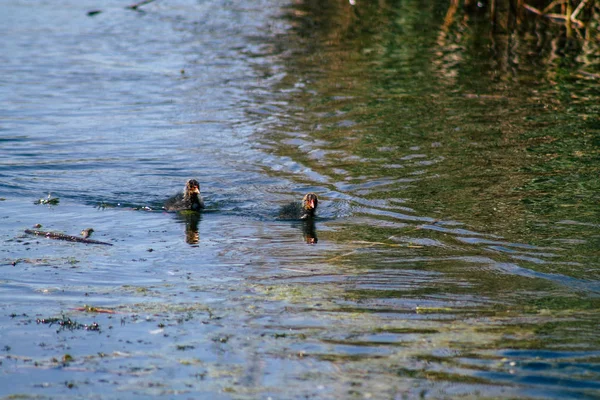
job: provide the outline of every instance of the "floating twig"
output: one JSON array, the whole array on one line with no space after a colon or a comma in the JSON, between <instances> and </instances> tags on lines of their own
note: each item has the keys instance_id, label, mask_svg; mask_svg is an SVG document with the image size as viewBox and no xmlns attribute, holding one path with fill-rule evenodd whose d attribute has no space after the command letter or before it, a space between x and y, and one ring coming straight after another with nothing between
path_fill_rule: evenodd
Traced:
<instances>
[{"instance_id":1,"label":"floating twig","mask_svg":"<svg viewBox=\"0 0 600 400\"><path fill-rule=\"evenodd\" d=\"M144 0L126 7L129 9L136 10L141 6L148 4L156 0Z\"/></svg>"},{"instance_id":2,"label":"floating twig","mask_svg":"<svg viewBox=\"0 0 600 400\"><path fill-rule=\"evenodd\" d=\"M117 313L113 310L95 307L94 306L84 305L83 307L79 307L75 308L75 310L84 312L95 313L100 313L113 314Z\"/></svg>"},{"instance_id":3,"label":"floating twig","mask_svg":"<svg viewBox=\"0 0 600 400\"><path fill-rule=\"evenodd\" d=\"M84 243L91 244L99 244L111 246L113 245L112 243L104 242L90 239L82 238L75 236L54 232L26 229L25 233L39 236L43 236L50 239L62 240L67 241Z\"/></svg>"}]
</instances>

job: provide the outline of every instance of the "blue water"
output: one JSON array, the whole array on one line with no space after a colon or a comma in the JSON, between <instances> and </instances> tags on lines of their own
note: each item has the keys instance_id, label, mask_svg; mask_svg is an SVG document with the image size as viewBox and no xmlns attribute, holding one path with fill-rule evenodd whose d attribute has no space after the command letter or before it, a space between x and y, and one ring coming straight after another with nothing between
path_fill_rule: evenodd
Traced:
<instances>
[{"instance_id":1,"label":"blue water","mask_svg":"<svg viewBox=\"0 0 600 400\"><path fill-rule=\"evenodd\" d=\"M410 2L371 15L373 5L353 11L345 1L315 5L268 0L252 2L156 1L135 12L116 0L97 3L65 0L58 2L0 2L0 106L0 395L51 398L379 398L448 397L593 398L598 394L598 264L594 218L581 206L565 217L559 212L541 217L527 211L507 193L505 198L486 191L505 168L518 180L527 166L520 148L476 136L494 129L501 112L528 109L491 97L491 103L453 106L457 90L463 103L488 77L464 68L475 77L472 88L453 75L453 66L428 47L435 43L413 26ZM189 177L198 179L208 209L201 215L167 213L161 208L165 199L181 190ZM320 194L319 219L313 224L277 220L278 207L310 191ZM53 240L24 233L29 228L75 235L91 226L93 239L113 244L108 246ZM489 173L471 149L496 155L499 168ZM467 196L451 185L456 181L479 188ZM529 96L515 85L509 92L526 104ZM435 2L433 15L443 15L445 2ZM59 199L58 205L36 204L49 197ZM442 75L443 88L427 74ZM367 31L370 40L354 39Z\"/></svg>"}]
</instances>

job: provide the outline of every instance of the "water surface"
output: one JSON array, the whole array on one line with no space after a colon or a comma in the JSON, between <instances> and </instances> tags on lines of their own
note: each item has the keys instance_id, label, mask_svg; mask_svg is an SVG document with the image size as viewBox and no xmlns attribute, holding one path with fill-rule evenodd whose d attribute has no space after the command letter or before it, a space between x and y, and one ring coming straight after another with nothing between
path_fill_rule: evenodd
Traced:
<instances>
[{"instance_id":1,"label":"water surface","mask_svg":"<svg viewBox=\"0 0 600 400\"><path fill-rule=\"evenodd\" d=\"M598 63L593 44L581 40L570 47L552 37L560 32L540 26L523 26L518 34L491 33L486 18L458 13L450 20L446 2L383 2L353 6L346 2L285 2L157 1L136 12L115 1L98 4L66 0L52 3L4 2L0 30L6 48L0 55L0 219L0 351L0 396L115 398L382 398L447 397L594 398L599 394L598 297L600 293L598 215ZM199 179L208 210L201 215L164 213L160 205L191 177ZM320 194L319 219L313 224L277 220L277 208L309 191ZM94 239L112 243L113 247L56 241L23 233L38 223L42 229L74 235L92 226ZM49 195L60 200L58 205L34 204Z\"/></svg>"}]
</instances>

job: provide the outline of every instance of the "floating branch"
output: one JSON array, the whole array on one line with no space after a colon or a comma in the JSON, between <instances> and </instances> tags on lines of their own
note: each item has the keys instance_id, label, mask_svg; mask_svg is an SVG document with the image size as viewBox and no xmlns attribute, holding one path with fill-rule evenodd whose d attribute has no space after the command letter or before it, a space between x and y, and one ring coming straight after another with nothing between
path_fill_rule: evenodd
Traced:
<instances>
[{"instance_id":1,"label":"floating branch","mask_svg":"<svg viewBox=\"0 0 600 400\"><path fill-rule=\"evenodd\" d=\"M82 306L84 307L79 307L75 308L75 310L80 311L92 313L102 313L113 314L117 313L114 310L101 308L96 307L87 305Z\"/></svg>"},{"instance_id":2,"label":"floating branch","mask_svg":"<svg viewBox=\"0 0 600 400\"><path fill-rule=\"evenodd\" d=\"M105 242L68 235L60 233L44 231L25 229L25 233L39 236L43 236L50 239L61 240L67 241L84 243L91 244L99 244L111 246L114 244Z\"/></svg>"},{"instance_id":3,"label":"floating branch","mask_svg":"<svg viewBox=\"0 0 600 400\"><path fill-rule=\"evenodd\" d=\"M156 0L144 0L126 7L129 9L136 10L140 7L144 5L148 4Z\"/></svg>"}]
</instances>

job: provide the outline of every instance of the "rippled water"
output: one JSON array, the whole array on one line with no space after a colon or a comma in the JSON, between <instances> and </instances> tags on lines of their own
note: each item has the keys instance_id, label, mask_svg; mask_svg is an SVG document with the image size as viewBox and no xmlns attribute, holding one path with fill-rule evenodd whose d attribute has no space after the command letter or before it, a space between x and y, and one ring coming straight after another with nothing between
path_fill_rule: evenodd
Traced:
<instances>
[{"instance_id":1,"label":"rippled water","mask_svg":"<svg viewBox=\"0 0 600 400\"><path fill-rule=\"evenodd\" d=\"M0 29L5 51L0 52L0 271L0 396L107 398L406 398L507 397L530 398L595 398L600 390L598 214L599 90L597 49L585 41L569 47L541 28L524 27L518 35L491 34L486 20L448 12L446 2L398 2L350 5L345 1L315 2L156 1L135 12L118 1L95 3L65 1L43 3L3 2ZM163 212L160 205L191 177L199 179L208 210L199 216ZM311 190L320 195L319 218L315 224L277 220L277 208ZM74 235L92 226L94 239L113 244L106 246L52 240L23 233L40 223L41 229ZM49 195L60 200L58 205L34 204Z\"/></svg>"}]
</instances>

